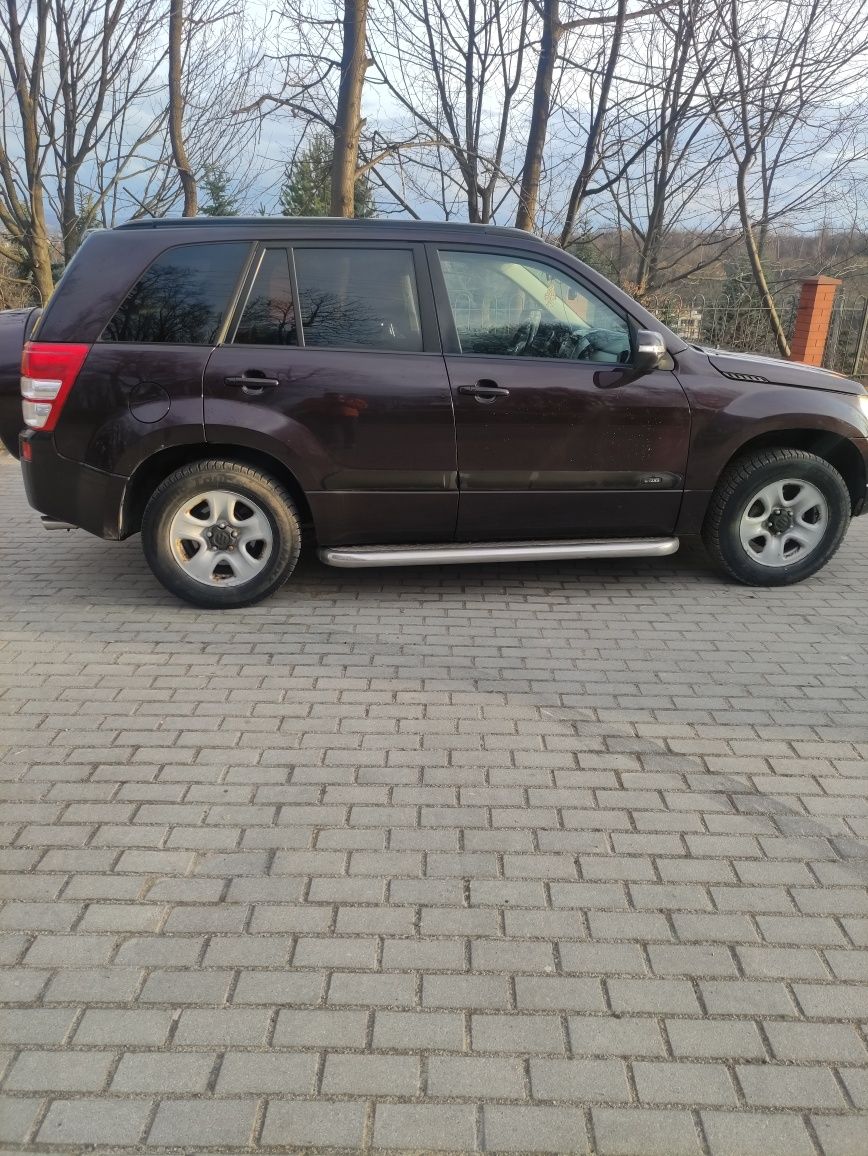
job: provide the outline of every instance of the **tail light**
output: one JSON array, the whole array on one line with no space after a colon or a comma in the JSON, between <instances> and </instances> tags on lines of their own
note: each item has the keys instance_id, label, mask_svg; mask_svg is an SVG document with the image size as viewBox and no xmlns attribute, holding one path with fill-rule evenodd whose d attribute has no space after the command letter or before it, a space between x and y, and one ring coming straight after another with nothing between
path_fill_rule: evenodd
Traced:
<instances>
[{"instance_id":1,"label":"tail light","mask_svg":"<svg viewBox=\"0 0 868 1156\"><path fill-rule=\"evenodd\" d=\"M90 346L82 344L27 342L24 347L21 366L21 387L23 416L26 425L33 429L49 431L54 429L65 401L89 352Z\"/></svg>"}]
</instances>

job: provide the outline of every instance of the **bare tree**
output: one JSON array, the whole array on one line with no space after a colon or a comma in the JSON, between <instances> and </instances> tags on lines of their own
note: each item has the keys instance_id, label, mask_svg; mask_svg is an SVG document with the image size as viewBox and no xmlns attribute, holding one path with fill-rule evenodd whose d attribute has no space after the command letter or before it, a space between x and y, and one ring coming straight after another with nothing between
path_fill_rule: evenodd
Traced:
<instances>
[{"instance_id":1,"label":"bare tree","mask_svg":"<svg viewBox=\"0 0 868 1156\"><path fill-rule=\"evenodd\" d=\"M412 149L402 168L415 167L416 195L437 201L447 217L461 201L470 222L490 222L505 197L514 193L518 127L515 113L529 93L529 78L524 67L532 0L420 0L393 0L373 17L370 38L373 80L401 110L401 123L407 142L424 143L431 152Z\"/></svg>"},{"instance_id":2,"label":"bare tree","mask_svg":"<svg viewBox=\"0 0 868 1156\"><path fill-rule=\"evenodd\" d=\"M26 0L0 0L0 79L2 86L0 157L0 226L7 257L20 263L43 301L53 288L52 266L68 262L89 226L114 224L121 217L166 213L182 198L191 212L190 180L216 158L228 169L249 150L256 123L237 114L237 103L247 95L252 36L246 33L250 21L232 0L188 0L184 6L171 0L171 38L168 33L164 0ZM183 137L168 116L167 103L177 108L180 83ZM173 145L179 141L185 154L186 189L180 179ZM167 70L171 75L173 99L167 102ZM169 68L169 38L173 44L173 61Z\"/></svg>"},{"instance_id":3,"label":"bare tree","mask_svg":"<svg viewBox=\"0 0 868 1156\"><path fill-rule=\"evenodd\" d=\"M580 169L574 183L561 240L564 244L573 228L592 170L593 159L605 121L612 80L619 62L624 29L627 24L664 10L668 5L668 0L655 4L642 4L631 11L626 0L603 0L603 9L570 0L533 0L540 22L540 35L528 137L518 196L519 201L515 224L519 228L530 229L534 228L548 127L552 111L553 88L563 44L573 32L585 38L589 30L610 26L612 35L604 66L596 112L591 121L583 151ZM571 58L577 39L573 37L567 50Z\"/></svg>"},{"instance_id":4,"label":"bare tree","mask_svg":"<svg viewBox=\"0 0 868 1156\"><path fill-rule=\"evenodd\" d=\"M64 262L70 259L88 226L98 223L103 200L114 182L149 141L159 134L162 116L158 109L151 113L148 106L157 93L162 53L160 43L162 13L156 0L103 0L98 4L68 0L51 0L52 73L56 71L56 85L43 96L42 131L51 145L51 155L45 159L50 205L58 221ZM104 163L120 127L135 107L137 114L146 113L133 132L123 132L123 152L118 166L111 168Z\"/></svg>"},{"instance_id":5,"label":"bare tree","mask_svg":"<svg viewBox=\"0 0 868 1156\"><path fill-rule=\"evenodd\" d=\"M182 0L170 0L168 51L168 92L169 100L168 111L169 131L173 161L176 166L183 191L183 216L195 216L198 208L198 198L197 181L188 157L184 136L184 112L186 104L183 77L183 63L185 36L183 4Z\"/></svg>"},{"instance_id":6,"label":"bare tree","mask_svg":"<svg viewBox=\"0 0 868 1156\"><path fill-rule=\"evenodd\" d=\"M104 203L137 151L157 133L162 114L147 111L147 102L155 93L159 59L159 22L155 0L31 0L20 10L15 0L5 0L0 10L0 61L3 67L3 133L0 145L0 224L22 256L39 297L44 301L53 288L52 256L62 263L72 255L87 225L100 219ZM53 253L51 233L59 233L59 253ZM133 131L130 107L139 104ZM115 153L115 165L105 164Z\"/></svg>"},{"instance_id":7,"label":"bare tree","mask_svg":"<svg viewBox=\"0 0 868 1156\"><path fill-rule=\"evenodd\" d=\"M518 195L518 206L515 223L517 227L528 230L534 228L542 172L543 158L551 111L552 93L559 45L564 29L560 14L560 0L535 0L534 5L541 21L540 36L528 138Z\"/></svg>"},{"instance_id":8,"label":"bare tree","mask_svg":"<svg viewBox=\"0 0 868 1156\"><path fill-rule=\"evenodd\" d=\"M372 62L367 47L369 2L364 0L284 0L269 38L270 48L260 59L257 71L263 89L252 104L242 107L242 112L256 111L263 117L282 110L289 113L300 125L295 152L300 150L311 126L326 130L333 139L333 159L330 186L330 214L351 218L353 212L355 182L371 174L377 165L413 142L386 140L378 131L369 131L361 109L367 74Z\"/></svg>"},{"instance_id":9,"label":"bare tree","mask_svg":"<svg viewBox=\"0 0 868 1156\"><path fill-rule=\"evenodd\" d=\"M732 229L733 209L720 185L726 149L711 123L712 108L705 93L704 78L720 40L720 29L710 0L679 0L661 13L645 37L646 59L636 73L637 100L629 113L636 123L625 131L625 149L603 167L621 170L621 179L610 190L618 223L624 225L636 250L635 271L629 281L630 290L640 299L674 282L688 278L720 260L723 251L737 241L739 234ZM637 156L632 142L644 136L649 145ZM624 151L632 162L623 169Z\"/></svg>"},{"instance_id":10,"label":"bare tree","mask_svg":"<svg viewBox=\"0 0 868 1156\"><path fill-rule=\"evenodd\" d=\"M789 344L764 267L763 252L771 225L799 213L817 218L858 160L868 156L865 132L864 60L868 44L868 0L842 5L835 0L718 0L718 12L729 52L719 58L718 68L709 72L706 82L716 121L734 165L734 192L744 245L753 279L780 354L789 356Z\"/></svg>"},{"instance_id":11,"label":"bare tree","mask_svg":"<svg viewBox=\"0 0 868 1156\"><path fill-rule=\"evenodd\" d=\"M17 262L23 251L39 298L45 302L53 289L50 242L46 218L42 173L46 146L41 131L40 107L50 17L48 0L29 0L21 14L16 0L6 0L0 10L0 48L8 81L3 86L2 112L3 116L0 144L0 176L2 183L0 202L0 223L13 244L2 248L3 255ZM9 151L10 141L14 149L13 124L18 132L19 157Z\"/></svg>"},{"instance_id":12,"label":"bare tree","mask_svg":"<svg viewBox=\"0 0 868 1156\"><path fill-rule=\"evenodd\" d=\"M361 106L365 73L369 63L366 51L366 37L368 0L343 0L343 29L341 62L334 127L334 142L331 184L331 214L340 217L352 217L362 125Z\"/></svg>"},{"instance_id":13,"label":"bare tree","mask_svg":"<svg viewBox=\"0 0 868 1156\"><path fill-rule=\"evenodd\" d=\"M257 168L250 151L257 139L258 119L244 107L251 94L262 28L233 0L171 0L167 50L168 66L168 112L160 162L156 167L145 204L149 212L163 212L181 192L183 216L192 216L199 212L199 187L207 172L220 171L228 175L239 168L246 177L229 182L243 198L243 186L250 183Z\"/></svg>"}]
</instances>

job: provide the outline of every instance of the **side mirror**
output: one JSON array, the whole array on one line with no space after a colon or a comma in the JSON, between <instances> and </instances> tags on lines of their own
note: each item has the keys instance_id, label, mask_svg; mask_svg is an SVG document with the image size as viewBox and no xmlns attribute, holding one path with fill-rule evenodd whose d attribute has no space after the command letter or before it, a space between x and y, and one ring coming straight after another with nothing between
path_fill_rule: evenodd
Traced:
<instances>
[{"instance_id":1,"label":"side mirror","mask_svg":"<svg viewBox=\"0 0 868 1156\"><path fill-rule=\"evenodd\" d=\"M633 368L639 373L648 373L659 367L667 353L666 347L663 337L659 332L639 329L636 333L636 346L633 361Z\"/></svg>"}]
</instances>

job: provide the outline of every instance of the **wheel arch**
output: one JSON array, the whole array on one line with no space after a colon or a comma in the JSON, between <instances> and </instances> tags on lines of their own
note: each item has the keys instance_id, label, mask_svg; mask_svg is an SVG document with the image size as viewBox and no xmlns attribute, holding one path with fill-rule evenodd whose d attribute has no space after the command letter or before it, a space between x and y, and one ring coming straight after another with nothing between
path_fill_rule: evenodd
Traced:
<instances>
[{"instance_id":1,"label":"wheel arch","mask_svg":"<svg viewBox=\"0 0 868 1156\"><path fill-rule=\"evenodd\" d=\"M841 474L850 494L852 510L855 514L865 499L866 489L866 466L864 458L855 444L848 437L826 430L811 428L793 428L767 431L745 442L735 450L721 471L721 476L738 460L758 450L771 448L796 449L812 453L828 462Z\"/></svg>"},{"instance_id":2,"label":"wheel arch","mask_svg":"<svg viewBox=\"0 0 868 1156\"><path fill-rule=\"evenodd\" d=\"M161 482L178 468L199 461L215 459L225 459L264 470L286 487L296 504L300 521L306 527L314 527L310 505L304 490L296 477L283 462L268 453L247 447L205 442L175 446L159 450L140 463L131 476L124 495L120 537L124 538L139 532L145 507L152 493Z\"/></svg>"}]
</instances>

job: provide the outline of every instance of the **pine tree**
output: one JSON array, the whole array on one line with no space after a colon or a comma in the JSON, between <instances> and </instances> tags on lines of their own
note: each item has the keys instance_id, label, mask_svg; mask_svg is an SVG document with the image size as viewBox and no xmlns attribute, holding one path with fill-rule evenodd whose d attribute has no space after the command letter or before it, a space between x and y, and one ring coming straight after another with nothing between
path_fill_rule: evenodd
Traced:
<instances>
[{"instance_id":1,"label":"pine tree","mask_svg":"<svg viewBox=\"0 0 868 1156\"><path fill-rule=\"evenodd\" d=\"M228 173L218 165L206 164L201 182L202 187L208 198L206 202L200 205L199 213L210 216L229 216L236 215L238 211L238 197L230 191L230 179Z\"/></svg>"},{"instance_id":2,"label":"pine tree","mask_svg":"<svg viewBox=\"0 0 868 1156\"><path fill-rule=\"evenodd\" d=\"M293 164L287 166L279 198L280 210L287 216L326 216L330 214L330 186L333 151L333 142L326 132L317 132L312 137L305 151L296 158ZM354 193L354 217L367 218L377 216L371 183L366 175L356 181Z\"/></svg>"}]
</instances>

